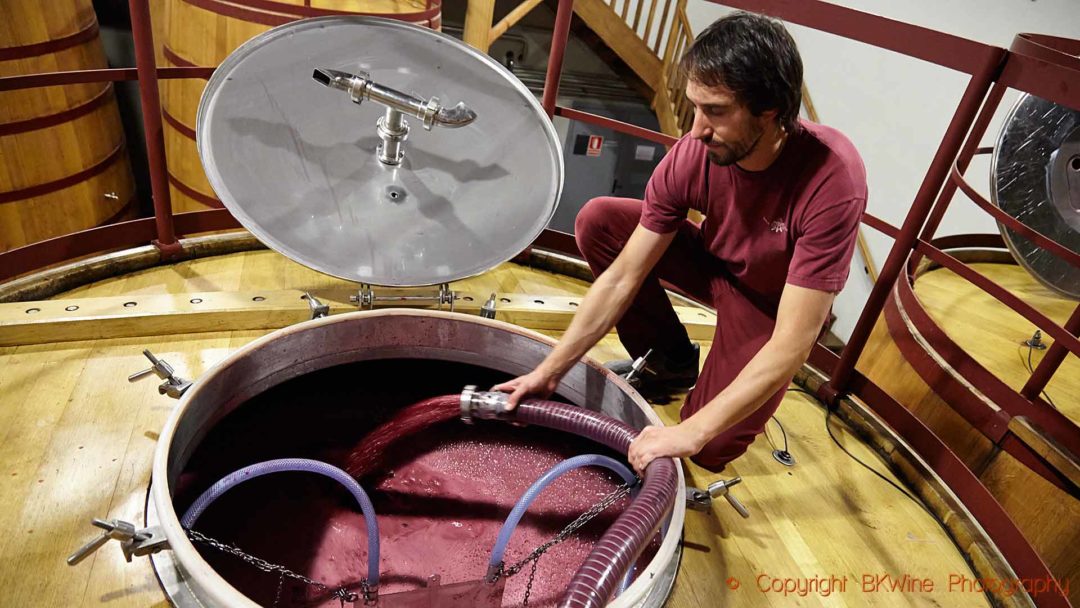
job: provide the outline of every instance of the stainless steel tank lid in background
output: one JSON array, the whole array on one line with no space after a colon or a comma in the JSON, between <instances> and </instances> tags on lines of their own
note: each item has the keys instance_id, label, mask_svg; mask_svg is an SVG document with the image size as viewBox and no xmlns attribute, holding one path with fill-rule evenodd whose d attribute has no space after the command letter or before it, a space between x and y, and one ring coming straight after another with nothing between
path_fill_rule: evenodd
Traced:
<instances>
[{"instance_id":1,"label":"stainless steel tank lid in background","mask_svg":"<svg viewBox=\"0 0 1080 608\"><path fill-rule=\"evenodd\" d=\"M1031 95L1025 95L1020 98L1007 117L993 155L991 173L991 201L1006 213L1074 252L1080 253L1080 112ZM1042 283L1061 294L1076 299L1080 299L1080 269L999 223L999 228L1014 258Z\"/></svg>"},{"instance_id":2,"label":"stainless steel tank lid in background","mask_svg":"<svg viewBox=\"0 0 1080 608\"><path fill-rule=\"evenodd\" d=\"M271 248L308 267L344 279L385 286L418 286L444 283L482 273L521 252L542 232L553 214L562 189L563 167L561 148L552 124L533 95L503 66L469 46L433 30L389 19L345 16L309 19L280 26L248 41L231 54L214 73L205 90L198 110L197 141L201 160L213 190L241 224ZM423 128L422 119L407 117L410 129L400 166L385 165L375 157L380 140L376 125L386 108L372 101L354 104L347 95L312 80L315 68L367 75L374 82L426 100L436 96L447 108L463 101L478 117L461 128Z\"/></svg>"}]
</instances>

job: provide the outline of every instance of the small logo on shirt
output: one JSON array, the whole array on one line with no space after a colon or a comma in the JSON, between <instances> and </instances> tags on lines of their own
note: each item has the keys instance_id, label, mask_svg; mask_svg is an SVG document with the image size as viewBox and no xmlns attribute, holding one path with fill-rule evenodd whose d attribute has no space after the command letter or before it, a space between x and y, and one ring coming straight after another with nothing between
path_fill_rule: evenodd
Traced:
<instances>
[{"instance_id":1,"label":"small logo on shirt","mask_svg":"<svg viewBox=\"0 0 1080 608\"><path fill-rule=\"evenodd\" d=\"M769 225L769 230L774 233L783 233L787 231L786 223L782 220L776 220L769 222L766 218L762 218L765 223Z\"/></svg>"}]
</instances>

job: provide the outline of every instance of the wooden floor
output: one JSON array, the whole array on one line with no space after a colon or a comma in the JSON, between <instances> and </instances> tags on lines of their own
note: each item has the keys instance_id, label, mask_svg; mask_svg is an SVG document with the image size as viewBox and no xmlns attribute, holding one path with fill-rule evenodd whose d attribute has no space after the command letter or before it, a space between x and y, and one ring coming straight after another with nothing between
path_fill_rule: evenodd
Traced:
<instances>
[{"instance_id":1,"label":"wooden floor","mask_svg":"<svg viewBox=\"0 0 1080 608\"><path fill-rule=\"evenodd\" d=\"M157 395L153 379L129 385L126 376L147 366L140 350L147 347L170 362L183 377L196 378L232 351L267 331L244 331L101 340L0 348L0 606L168 606L147 559L125 564L118 546L108 546L74 568L64 565L65 556L93 536L92 516L142 522L155 441L176 401ZM940 526L925 511L847 457L826 434L824 410L801 394L790 393L778 412L797 465L787 469L772 458L768 441L762 436L722 477L741 476L744 482L733 490L753 515L744 521L722 500L711 513L687 512L682 565L668 606L675 608L711 606L986 606L983 594L948 589L949 575L975 577ZM269 289L319 290L343 284L292 263L272 252L262 251L196 260L133 274L76 290L63 297ZM454 285L459 289L556 295L582 294L586 284L564 277L508 264L479 277ZM864 577L885 577L909 581L929 579L934 590L905 592L863 588ZM856 456L885 472L882 462L834 420L834 433ZM601 360L626 356L615 336L609 336L589 354ZM688 483L701 488L721 477L687 463ZM666 422L677 421L679 401L657 409ZM779 444L784 443L778 427L770 424L769 434ZM845 588L827 582L847 578Z\"/></svg>"},{"instance_id":2,"label":"wooden floor","mask_svg":"<svg viewBox=\"0 0 1080 608\"><path fill-rule=\"evenodd\" d=\"M972 356L984 367L1018 392L1031 376L1028 366L1029 347L1022 345L1038 328L1029 321L976 286L947 269L939 268L919 276L915 284L915 293L927 311L954 342ZM1079 304L1053 292L1039 283L1024 269L1014 264L975 263L971 267L1031 305L1057 323L1063 325ZM1056 407L1072 420L1080 424L1080 359L1070 353L1044 390ZM1047 351L1035 349L1031 351L1031 367L1036 368ZM1049 346L1054 340L1044 333L1043 340Z\"/></svg>"}]
</instances>

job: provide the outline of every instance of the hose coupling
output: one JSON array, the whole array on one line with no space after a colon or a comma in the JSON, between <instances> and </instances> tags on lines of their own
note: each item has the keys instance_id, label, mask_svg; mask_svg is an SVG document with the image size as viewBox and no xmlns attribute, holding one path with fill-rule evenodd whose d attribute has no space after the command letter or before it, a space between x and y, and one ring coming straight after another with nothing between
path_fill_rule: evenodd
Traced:
<instances>
[{"instance_id":1,"label":"hose coupling","mask_svg":"<svg viewBox=\"0 0 1080 608\"><path fill-rule=\"evenodd\" d=\"M490 564L485 575L485 581L491 584L497 582L499 578L503 576L504 572L504 563L501 562L497 564Z\"/></svg>"},{"instance_id":2,"label":"hose coupling","mask_svg":"<svg viewBox=\"0 0 1080 608\"><path fill-rule=\"evenodd\" d=\"M506 417L509 411L508 404L508 394L496 391L478 391L476 385L467 385L461 395L461 418L465 423L470 424L476 419L498 419Z\"/></svg>"},{"instance_id":3,"label":"hose coupling","mask_svg":"<svg viewBox=\"0 0 1080 608\"><path fill-rule=\"evenodd\" d=\"M352 598L352 603L356 604L356 599L362 599L363 605L366 606L376 606L379 602L379 584L369 584L365 579L362 583L361 588L362 598Z\"/></svg>"}]
</instances>

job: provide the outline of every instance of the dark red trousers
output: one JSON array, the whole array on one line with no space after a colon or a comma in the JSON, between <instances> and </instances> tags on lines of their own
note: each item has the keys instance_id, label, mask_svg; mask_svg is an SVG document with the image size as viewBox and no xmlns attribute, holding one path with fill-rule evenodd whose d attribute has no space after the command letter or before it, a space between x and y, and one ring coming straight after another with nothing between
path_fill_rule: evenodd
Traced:
<instances>
[{"instance_id":1,"label":"dark red trousers","mask_svg":"<svg viewBox=\"0 0 1080 608\"><path fill-rule=\"evenodd\" d=\"M659 280L664 280L717 310L717 326L712 345L696 385L690 392L680 413L684 420L703 407L728 385L768 340L775 324L775 311L753 301L739 290L721 261L706 250L698 225L685 220L670 247L646 279L635 299L616 327L620 339L632 358L639 357L652 348L660 352L682 352L689 338ZM600 197L589 201L578 214L575 225L576 241L594 275L598 276L611 265L639 223L642 206L641 200L610 197ZM693 460L710 470L719 471L730 461L743 454L776 410L785 392L786 387L771 397L751 415L711 440Z\"/></svg>"}]
</instances>

